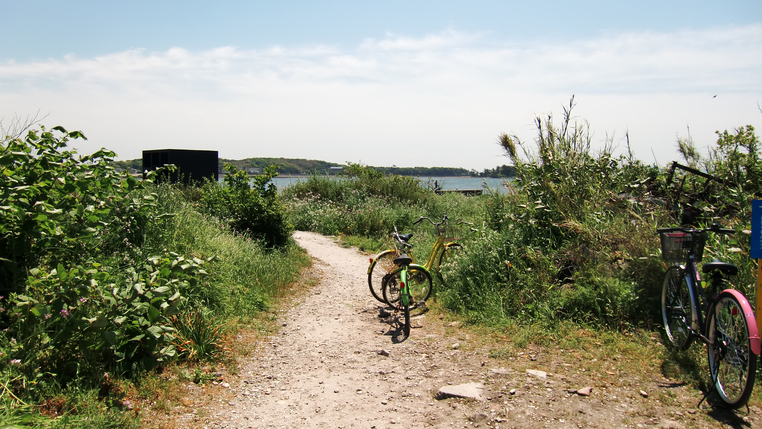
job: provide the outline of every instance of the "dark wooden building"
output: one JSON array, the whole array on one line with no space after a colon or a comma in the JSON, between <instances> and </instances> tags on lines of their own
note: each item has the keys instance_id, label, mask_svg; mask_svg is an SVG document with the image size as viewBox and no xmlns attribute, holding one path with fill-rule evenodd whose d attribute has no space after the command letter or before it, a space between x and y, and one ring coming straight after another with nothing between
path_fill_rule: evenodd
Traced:
<instances>
[{"instance_id":1,"label":"dark wooden building","mask_svg":"<svg viewBox=\"0 0 762 429\"><path fill-rule=\"evenodd\" d=\"M218 152L209 150L162 149L157 150L143 150L143 171L152 171L162 166L172 164L177 166L177 170L169 174L168 178L170 182L175 183L181 180L185 183L190 183L198 184L203 183L204 179L209 178L217 182L218 178ZM161 175L158 180L164 180L168 176Z\"/></svg>"}]
</instances>

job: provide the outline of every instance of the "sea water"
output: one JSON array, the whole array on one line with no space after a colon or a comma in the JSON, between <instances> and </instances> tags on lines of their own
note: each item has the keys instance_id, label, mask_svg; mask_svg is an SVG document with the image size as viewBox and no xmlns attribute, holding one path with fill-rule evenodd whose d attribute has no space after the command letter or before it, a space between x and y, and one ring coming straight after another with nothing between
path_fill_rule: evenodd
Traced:
<instances>
[{"instance_id":1,"label":"sea water","mask_svg":"<svg viewBox=\"0 0 762 429\"><path fill-rule=\"evenodd\" d=\"M502 178L457 177L417 177L424 188L430 188L433 190L435 183L441 189L445 191L452 190L471 190L482 189L486 192L488 188L493 191L496 191L503 194L507 193L509 188L506 185L510 179ZM279 191L301 181L306 181L308 177L277 177L272 180Z\"/></svg>"}]
</instances>

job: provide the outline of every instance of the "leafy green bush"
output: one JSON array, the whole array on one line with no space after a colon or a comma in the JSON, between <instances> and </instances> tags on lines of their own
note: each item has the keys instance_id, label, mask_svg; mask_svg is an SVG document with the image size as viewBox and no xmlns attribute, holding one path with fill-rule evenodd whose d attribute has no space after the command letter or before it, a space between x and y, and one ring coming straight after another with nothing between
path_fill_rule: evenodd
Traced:
<instances>
[{"instance_id":1,"label":"leafy green bush","mask_svg":"<svg viewBox=\"0 0 762 429\"><path fill-rule=\"evenodd\" d=\"M201 201L210 210L212 214L226 221L234 231L247 234L254 238L263 240L267 246L283 246L287 244L291 231L291 227L288 223L284 206L271 179L277 175L277 170L275 166L266 167L264 174L251 178L246 172L239 170L231 164L225 164L226 174L221 187L215 182L208 182L204 185Z\"/></svg>"},{"instance_id":2,"label":"leafy green bush","mask_svg":"<svg viewBox=\"0 0 762 429\"><path fill-rule=\"evenodd\" d=\"M135 199L130 196L133 191L142 187L143 183L130 176L120 176L112 166L114 152L102 150L88 156L77 157L76 152L64 150L69 139L85 138L81 131L68 132L60 126L48 131L42 126L40 131L29 131L24 139L16 138L5 141L0 148L0 191L3 204L0 209L0 294L4 295L17 289L27 269L42 263L55 267L60 261L68 264L85 262L94 254L102 255L122 251L141 244L145 225L149 222L150 207L153 201L150 195Z\"/></svg>"},{"instance_id":3,"label":"leafy green bush","mask_svg":"<svg viewBox=\"0 0 762 429\"><path fill-rule=\"evenodd\" d=\"M170 317L178 313L180 307L205 273L202 268L203 260L187 260L175 253L150 258L142 265L125 269L123 273L111 274L97 263L88 268L80 266L67 269L62 265L49 272L36 268L31 270L25 294L13 294L6 299L7 305L15 310L9 316L9 326L2 349L8 360L0 360L0 368L22 376L12 386L27 384L27 394L43 394L52 383L63 385L82 376L94 376L106 370L122 374L132 374L137 371L153 368L157 362L175 356L174 331Z\"/></svg>"}]
</instances>

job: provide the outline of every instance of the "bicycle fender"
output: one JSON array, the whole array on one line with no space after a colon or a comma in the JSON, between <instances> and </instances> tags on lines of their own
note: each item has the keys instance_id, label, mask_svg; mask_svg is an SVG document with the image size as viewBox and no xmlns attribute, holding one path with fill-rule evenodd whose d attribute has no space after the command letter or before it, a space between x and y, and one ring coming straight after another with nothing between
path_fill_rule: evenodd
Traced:
<instances>
[{"instance_id":1,"label":"bicycle fender","mask_svg":"<svg viewBox=\"0 0 762 429\"><path fill-rule=\"evenodd\" d=\"M420 270L425 271L430 274L429 270L428 270L423 266L416 264L413 263L408 265L409 268L415 268Z\"/></svg>"},{"instance_id":2,"label":"bicycle fender","mask_svg":"<svg viewBox=\"0 0 762 429\"><path fill-rule=\"evenodd\" d=\"M720 293L727 293L733 295L741 305L745 317L750 318L751 322L749 326L749 338L752 351L755 355L759 356L762 347L755 316L752 308L745 296L741 293L732 289L726 289Z\"/></svg>"}]
</instances>

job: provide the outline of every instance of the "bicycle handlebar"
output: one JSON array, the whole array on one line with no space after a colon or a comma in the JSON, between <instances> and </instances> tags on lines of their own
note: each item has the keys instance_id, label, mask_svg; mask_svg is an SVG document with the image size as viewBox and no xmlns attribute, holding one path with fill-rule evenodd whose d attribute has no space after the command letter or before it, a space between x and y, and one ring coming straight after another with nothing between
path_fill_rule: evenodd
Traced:
<instances>
[{"instance_id":1,"label":"bicycle handlebar","mask_svg":"<svg viewBox=\"0 0 762 429\"><path fill-rule=\"evenodd\" d=\"M730 234L734 234L736 230L721 227L716 223L705 229L687 228L680 227L658 228L656 233L673 232L696 233L708 232L709 231L717 233Z\"/></svg>"},{"instance_id":2,"label":"bicycle handlebar","mask_svg":"<svg viewBox=\"0 0 762 429\"><path fill-rule=\"evenodd\" d=\"M446 222L448 219L446 213L443 217L441 222L437 223L433 222L429 217L421 216L419 218L419 219L412 223L415 225L419 223L424 220L428 220L432 225L437 226L441 224Z\"/></svg>"}]
</instances>

